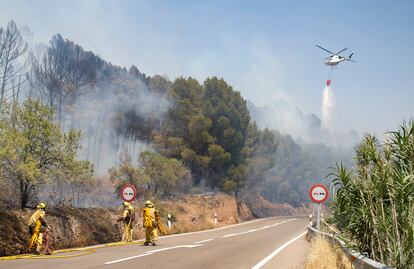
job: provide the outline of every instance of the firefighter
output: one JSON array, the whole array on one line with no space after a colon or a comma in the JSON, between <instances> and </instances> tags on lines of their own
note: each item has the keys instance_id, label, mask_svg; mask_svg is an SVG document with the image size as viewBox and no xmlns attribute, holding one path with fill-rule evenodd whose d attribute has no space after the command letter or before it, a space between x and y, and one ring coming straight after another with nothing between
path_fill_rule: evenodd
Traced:
<instances>
[{"instance_id":1,"label":"firefighter","mask_svg":"<svg viewBox=\"0 0 414 269\"><path fill-rule=\"evenodd\" d=\"M151 201L147 200L145 204L145 208L143 210L143 224L145 231L145 240L146 238L144 245L149 246L147 245L153 244L151 245L156 246L157 237L158 231L159 228L161 232L161 233L165 234L165 229L162 224L160 219L160 215L158 211L154 208L154 206Z\"/></svg>"},{"instance_id":2,"label":"firefighter","mask_svg":"<svg viewBox=\"0 0 414 269\"><path fill-rule=\"evenodd\" d=\"M44 203L39 203L36 208L37 208L30 218L29 223L29 232L31 236L29 243L29 251L34 251L34 253L38 255L42 253L43 249L43 233L45 230L47 226L45 219L45 214L46 204Z\"/></svg>"},{"instance_id":3,"label":"firefighter","mask_svg":"<svg viewBox=\"0 0 414 269\"><path fill-rule=\"evenodd\" d=\"M122 207L123 205L123 212L122 216L116 221L122 221L124 224L122 239L123 242L132 242L132 225L135 219L135 214L134 209L131 204L127 202L123 202Z\"/></svg>"}]
</instances>

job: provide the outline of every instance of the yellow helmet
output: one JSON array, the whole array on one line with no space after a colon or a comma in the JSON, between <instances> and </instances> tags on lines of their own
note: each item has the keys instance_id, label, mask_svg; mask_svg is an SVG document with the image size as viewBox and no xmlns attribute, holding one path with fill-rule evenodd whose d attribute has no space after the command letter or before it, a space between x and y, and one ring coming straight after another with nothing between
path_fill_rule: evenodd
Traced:
<instances>
[{"instance_id":1,"label":"yellow helmet","mask_svg":"<svg viewBox=\"0 0 414 269\"><path fill-rule=\"evenodd\" d=\"M42 202L37 205L37 209L45 209L46 208L46 204Z\"/></svg>"},{"instance_id":2,"label":"yellow helmet","mask_svg":"<svg viewBox=\"0 0 414 269\"><path fill-rule=\"evenodd\" d=\"M130 203L128 202L123 202L122 206L123 204L123 207L129 207L130 205Z\"/></svg>"},{"instance_id":3,"label":"yellow helmet","mask_svg":"<svg viewBox=\"0 0 414 269\"><path fill-rule=\"evenodd\" d=\"M147 200L145 204L147 207L153 207L153 205L151 201L149 200Z\"/></svg>"}]
</instances>

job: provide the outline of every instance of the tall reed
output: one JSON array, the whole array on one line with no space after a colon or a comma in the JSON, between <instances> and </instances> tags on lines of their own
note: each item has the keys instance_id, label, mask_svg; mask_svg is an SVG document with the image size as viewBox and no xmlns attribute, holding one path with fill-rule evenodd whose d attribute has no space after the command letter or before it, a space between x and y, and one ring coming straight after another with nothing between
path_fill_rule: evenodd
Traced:
<instances>
[{"instance_id":1,"label":"tall reed","mask_svg":"<svg viewBox=\"0 0 414 269\"><path fill-rule=\"evenodd\" d=\"M355 171L351 171L339 163L332 174L336 185L339 189L333 205L333 220L341 232L341 236L351 245L362 253L367 253L369 257L388 265L399 268L414 268L414 120L402 124L397 131L386 133L382 145L374 135L367 135L357 147L355 153Z\"/></svg>"}]
</instances>

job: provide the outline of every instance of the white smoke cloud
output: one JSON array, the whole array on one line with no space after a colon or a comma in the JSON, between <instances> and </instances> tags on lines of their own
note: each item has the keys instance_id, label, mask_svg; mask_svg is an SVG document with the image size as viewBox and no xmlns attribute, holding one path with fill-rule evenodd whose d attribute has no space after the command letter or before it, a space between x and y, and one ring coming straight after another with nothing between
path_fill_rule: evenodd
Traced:
<instances>
[{"instance_id":1,"label":"white smoke cloud","mask_svg":"<svg viewBox=\"0 0 414 269\"><path fill-rule=\"evenodd\" d=\"M288 134L296 138L300 138L307 142L310 142L315 140L320 131L321 127L320 119L314 114L306 114L301 110L292 106L288 103L284 101L280 101L261 107L257 107L249 101L248 105L253 117L257 122L259 126L277 130L284 134Z\"/></svg>"},{"instance_id":2,"label":"white smoke cloud","mask_svg":"<svg viewBox=\"0 0 414 269\"><path fill-rule=\"evenodd\" d=\"M127 150L135 162L140 152L147 150L152 150L151 145L133 134L120 133L120 129L125 121L125 113L137 116L140 121L136 124L144 124L144 120L150 118L161 120L170 107L170 103L163 95L149 90L145 83L138 78L124 71L116 80L111 83L99 85L92 89L88 89L87 93L79 97L73 108L70 119L70 127L82 130L83 135L82 150L79 157L94 162L96 173L99 175L105 175L109 168L119 163L119 156L123 150Z\"/></svg>"},{"instance_id":3,"label":"white smoke cloud","mask_svg":"<svg viewBox=\"0 0 414 269\"><path fill-rule=\"evenodd\" d=\"M260 107L256 106L252 103L248 101L248 107L251 113L252 117L257 123L259 127L263 128L265 127L276 130L285 135L291 135L294 139L313 144L318 143L322 143L331 146L349 147L355 145L359 140L359 136L357 132L353 130L347 132L335 130L332 128L329 129L325 128L318 116L313 113L306 114L300 109L291 105L284 101L280 101ZM326 106L328 113L332 112L332 106ZM332 101L333 95L328 95L328 100ZM327 115L331 117L327 122L330 124L332 119L331 114Z\"/></svg>"}]
</instances>

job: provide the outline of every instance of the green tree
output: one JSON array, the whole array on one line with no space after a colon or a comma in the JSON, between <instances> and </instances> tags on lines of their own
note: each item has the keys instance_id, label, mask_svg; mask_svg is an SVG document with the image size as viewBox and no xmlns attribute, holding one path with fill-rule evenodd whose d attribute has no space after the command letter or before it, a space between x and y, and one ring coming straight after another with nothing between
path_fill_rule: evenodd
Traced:
<instances>
[{"instance_id":1,"label":"green tree","mask_svg":"<svg viewBox=\"0 0 414 269\"><path fill-rule=\"evenodd\" d=\"M94 172L93 165L89 161L81 160L81 161L73 159L69 161L69 166L67 161L65 165L67 167L62 171L67 171L66 176L66 180L70 187L71 188L73 205L79 207L81 206L80 200L81 202L80 195L83 193L91 191L94 186L96 182L94 176Z\"/></svg>"},{"instance_id":2,"label":"green tree","mask_svg":"<svg viewBox=\"0 0 414 269\"><path fill-rule=\"evenodd\" d=\"M116 184L116 192L117 194L124 184L128 183L133 185L137 187L137 195L147 195L144 188L138 187L145 184L149 180L147 176L144 172L140 167L136 166L132 163L132 159L130 155L127 151L123 151L120 156L120 163L117 167L113 167L109 169L109 173L111 181Z\"/></svg>"},{"instance_id":3,"label":"green tree","mask_svg":"<svg viewBox=\"0 0 414 269\"><path fill-rule=\"evenodd\" d=\"M174 106L169 111L166 119L163 123L161 133L155 137L156 145L160 153L167 157L181 159L185 165L191 169L195 184L200 183L207 173L209 162L209 156L207 156L208 147L215 139L210 135L209 130L212 124L211 120L207 117L203 111L203 88L198 81L192 78L184 78L180 77L175 80L169 89L169 97Z\"/></svg>"},{"instance_id":4,"label":"green tree","mask_svg":"<svg viewBox=\"0 0 414 269\"><path fill-rule=\"evenodd\" d=\"M80 132L75 130L71 130L65 133L60 129L59 125L50 120L53 116L53 111L39 102L28 99L23 104L13 103L8 103L4 105L0 115L0 158L1 176L13 183L20 197L20 207L24 208L29 201L33 199L39 189L51 180L51 176L63 165L75 161L80 139Z\"/></svg>"},{"instance_id":5,"label":"green tree","mask_svg":"<svg viewBox=\"0 0 414 269\"><path fill-rule=\"evenodd\" d=\"M146 177L145 187L151 196L166 196L172 194L182 183L186 183L190 177L190 172L179 160L172 158L167 158L153 152L146 151L141 153L139 159L141 164L141 168L144 173Z\"/></svg>"},{"instance_id":6,"label":"green tree","mask_svg":"<svg viewBox=\"0 0 414 269\"><path fill-rule=\"evenodd\" d=\"M145 151L140 154L139 159L139 165L135 166L132 164L131 159L126 153L121 156L121 163L118 167L114 167L109 170L112 179L117 185L117 191L126 183L130 183L136 186L139 194L148 197L157 197L170 195L178 190L186 190L191 183L191 175L189 170L178 159L165 157L153 152Z\"/></svg>"},{"instance_id":7,"label":"green tree","mask_svg":"<svg viewBox=\"0 0 414 269\"><path fill-rule=\"evenodd\" d=\"M212 125L210 132L214 138L215 143L223 149L225 153L220 153L219 156L230 156L229 160L224 162L216 162L212 161L210 164L210 169L215 172L209 179L211 187L217 187L226 192L233 191L236 197L244 186L247 176L246 158L247 148L248 129L250 122L250 117L246 102L241 96L239 92L234 90L225 80L215 77L204 80L204 99L205 101L204 108L206 115L212 120ZM221 171L218 177L217 171ZM219 153L217 151L212 152Z\"/></svg>"},{"instance_id":8,"label":"green tree","mask_svg":"<svg viewBox=\"0 0 414 269\"><path fill-rule=\"evenodd\" d=\"M248 155L251 151L247 142L250 118L245 99L241 97L240 93L236 91L222 79L214 77L207 79L202 86L194 78L179 78L174 81L169 89L169 95L174 106L169 111L167 118L163 124L161 133L154 138L160 153L168 157L173 157L182 160L185 165L191 169L195 185L205 182L213 188L218 188L224 191L237 193L243 188L247 170L246 163Z\"/></svg>"}]
</instances>

